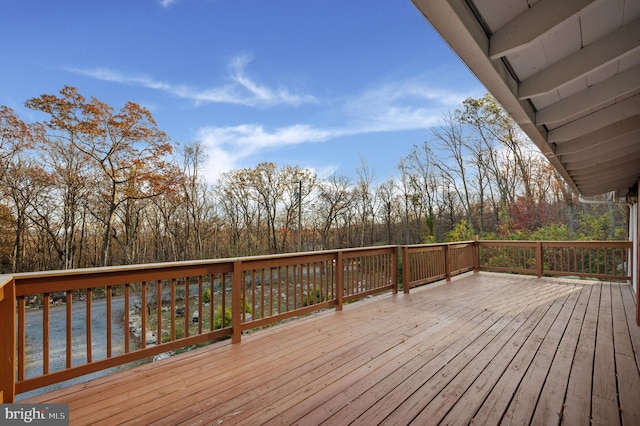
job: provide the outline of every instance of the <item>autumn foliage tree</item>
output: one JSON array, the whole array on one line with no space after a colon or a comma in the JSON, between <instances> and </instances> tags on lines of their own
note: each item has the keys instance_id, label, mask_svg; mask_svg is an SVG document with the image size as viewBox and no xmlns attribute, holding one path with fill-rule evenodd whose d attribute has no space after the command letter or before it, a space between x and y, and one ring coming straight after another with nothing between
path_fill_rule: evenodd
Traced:
<instances>
[{"instance_id":1,"label":"autumn foliage tree","mask_svg":"<svg viewBox=\"0 0 640 426\"><path fill-rule=\"evenodd\" d=\"M24 151L33 147L35 142L42 139L44 132L43 127L38 123L30 125L22 121L11 108L0 105L0 198L11 201L12 208L1 203L0 227L3 235L0 250L0 258L4 259L3 264L11 266L2 268L6 271L17 272L23 270L23 264L25 240L24 236L25 232L24 225L26 221L26 202L23 196L22 190L17 189L11 182L22 182L22 172L25 162L19 157Z\"/></svg>"},{"instance_id":2,"label":"autumn foliage tree","mask_svg":"<svg viewBox=\"0 0 640 426\"><path fill-rule=\"evenodd\" d=\"M26 102L26 107L48 114L49 120L45 122L48 130L47 141L66 144L72 149L76 149L91 166L96 187L92 192L94 199L90 208L92 213L103 225L100 259L100 265L110 265L111 240L119 238L115 225L116 213L128 202L150 198L161 194L172 181L171 176L172 171L167 162L167 157L172 151L172 145L166 133L158 129L156 123L148 110L132 102L128 102L117 112L110 106L94 98L87 101L75 88L67 86L60 91L60 95L41 95ZM124 211L124 224L130 223L129 214L135 214L135 210Z\"/></svg>"},{"instance_id":3,"label":"autumn foliage tree","mask_svg":"<svg viewBox=\"0 0 640 426\"><path fill-rule=\"evenodd\" d=\"M350 180L346 174L320 178L312 168L267 162L222 173L215 182L208 173L220 160L206 156L206 144L188 143L174 155L177 145L159 128L148 110L130 101L117 109L95 98L85 98L74 87L64 87L56 94L46 94L27 100L26 106L45 118L30 124L22 121L12 109L0 105L0 273L254 255L383 244L413 244L465 239L480 233L481 238L547 239L552 238L624 238L625 207L578 203L576 195L490 95L467 99L436 128L425 132L427 139L405 153L399 152L398 176L384 177L380 183L364 157Z\"/></svg>"},{"instance_id":4,"label":"autumn foliage tree","mask_svg":"<svg viewBox=\"0 0 640 426\"><path fill-rule=\"evenodd\" d=\"M39 138L42 134L42 127L38 125L29 125L23 122L15 113L11 108L0 105L0 179L2 179L7 172L14 158L22 151L33 146L33 141Z\"/></svg>"}]
</instances>

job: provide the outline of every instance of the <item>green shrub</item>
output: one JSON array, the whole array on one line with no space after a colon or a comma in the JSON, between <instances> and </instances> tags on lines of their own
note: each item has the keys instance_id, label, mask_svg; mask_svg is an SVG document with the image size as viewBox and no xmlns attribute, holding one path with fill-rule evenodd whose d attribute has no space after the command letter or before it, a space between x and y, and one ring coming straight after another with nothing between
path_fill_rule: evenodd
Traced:
<instances>
[{"instance_id":1,"label":"green shrub","mask_svg":"<svg viewBox=\"0 0 640 426\"><path fill-rule=\"evenodd\" d=\"M221 306L216 309L214 320L214 329L218 329L222 328L222 308ZM232 312L231 308L226 308L224 314L224 326L228 328L231 324L232 318Z\"/></svg>"},{"instance_id":2,"label":"green shrub","mask_svg":"<svg viewBox=\"0 0 640 426\"><path fill-rule=\"evenodd\" d=\"M309 295L305 296L303 304L303 306L307 306L322 302L326 300L326 297L322 296L320 288L315 288L315 290L311 292L311 296L309 299Z\"/></svg>"},{"instance_id":3,"label":"green shrub","mask_svg":"<svg viewBox=\"0 0 640 426\"><path fill-rule=\"evenodd\" d=\"M209 288L205 288L202 295L202 302L205 303L210 303L211 299L211 291Z\"/></svg>"}]
</instances>

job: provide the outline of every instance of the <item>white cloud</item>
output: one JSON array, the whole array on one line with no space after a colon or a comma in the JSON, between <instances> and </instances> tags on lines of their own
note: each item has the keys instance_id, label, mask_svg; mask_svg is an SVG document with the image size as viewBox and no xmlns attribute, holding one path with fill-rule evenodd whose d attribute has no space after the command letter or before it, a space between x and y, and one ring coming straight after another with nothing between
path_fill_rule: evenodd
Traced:
<instances>
[{"instance_id":1,"label":"white cloud","mask_svg":"<svg viewBox=\"0 0 640 426\"><path fill-rule=\"evenodd\" d=\"M159 0L159 4L163 7L167 8L168 7L175 3L178 0Z\"/></svg>"},{"instance_id":2,"label":"white cloud","mask_svg":"<svg viewBox=\"0 0 640 426\"><path fill-rule=\"evenodd\" d=\"M441 116L443 109L459 107L464 99L470 95L431 87L429 83L418 78L399 82L388 82L372 88L346 102L345 107L345 112L363 127L367 127L372 131L385 131L408 130L426 128L436 125Z\"/></svg>"},{"instance_id":3,"label":"white cloud","mask_svg":"<svg viewBox=\"0 0 640 426\"><path fill-rule=\"evenodd\" d=\"M273 89L258 83L249 77L246 72L246 67L253 59L247 55L239 55L230 62L228 69L230 82L213 88L205 89L198 89L182 84L176 84L157 80L147 75L126 75L117 71L106 68L85 69L79 68L68 68L68 71L100 80L126 85L142 87L166 92L184 99L193 100L196 104L213 103L224 103L251 106L255 107L262 106L282 105L298 106L309 103L314 103L318 102L312 95L304 94L295 94L284 88Z\"/></svg>"},{"instance_id":4,"label":"white cloud","mask_svg":"<svg viewBox=\"0 0 640 426\"><path fill-rule=\"evenodd\" d=\"M288 146L304 143L324 141L338 136L340 132L326 129L316 128L306 125L299 124L268 131L263 126L246 124L232 127L213 127L203 128L198 131L196 138L202 142L206 149L211 167L209 179L213 179L223 172L237 168L238 162L259 152L273 150Z\"/></svg>"},{"instance_id":5,"label":"white cloud","mask_svg":"<svg viewBox=\"0 0 640 426\"><path fill-rule=\"evenodd\" d=\"M295 106L308 103L317 103L316 99L310 95L299 95L291 93L285 88L279 88L275 90L260 85L250 79L246 74L245 68L247 64L251 62L252 58L248 55L241 55L234 58L228 67L231 77L236 84L248 91L251 96L249 99L254 99L250 102L262 103L267 105L274 104L285 104Z\"/></svg>"},{"instance_id":6,"label":"white cloud","mask_svg":"<svg viewBox=\"0 0 640 426\"><path fill-rule=\"evenodd\" d=\"M286 146L326 141L343 136L380 132L403 131L429 128L438 124L446 110L458 107L466 97L480 95L463 93L432 87L427 78L414 78L401 81L386 81L370 88L336 105L333 101L332 110L326 110L328 115L339 117L340 122L320 123L313 125L298 123L272 129L267 125L259 124L260 118L252 118L253 124L243 124L235 126L205 127L198 130L195 138L203 142L208 151L211 167L209 179L213 179L223 172L238 167L242 160L265 151L275 151ZM268 106L280 104L295 106L307 103L315 103L322 107L313 96L293 93L285 88L272 88L260 84L249 76L246 69L252 58L247 55L238 55L228 65L229 81L224 85L199 91L189 86L174 84L143 75L125 75L109 69L102 68L90 70L74 69L70 71L97 79L127 85L137 86L162 91L199 104L210 103L223 103L253 106Z\"/></svg>"},{"instance_id":7,"label":"white cloud","mask_svg":"<svg viewBox=\"0 0 640 426\"><path fill-rule=\"evenodd\" d=\"M304 124L294 124L284 127L271 129L259 124L246 124L229 127L207 127L199 130L196 139L202 141L207 149L212 167L210 174L211 181L223 172L236 168L242 160L260 153L298 144L324 142L338 137L371 133L423 129L438 125L442 117L443 108L460 106L463 99L469 96L438 89L432 89L416 80L383 85L372 89L350 99L337 109L344 121L334 126L320 124L316 126Z\"/></svg>"}]
</instances>

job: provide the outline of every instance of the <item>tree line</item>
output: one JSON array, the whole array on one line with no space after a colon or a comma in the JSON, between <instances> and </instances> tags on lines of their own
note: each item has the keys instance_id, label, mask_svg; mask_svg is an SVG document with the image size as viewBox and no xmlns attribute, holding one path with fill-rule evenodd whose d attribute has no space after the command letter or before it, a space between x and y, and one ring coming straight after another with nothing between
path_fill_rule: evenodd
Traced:
<instances>
[{"instance_id":1,"label":"tree line","mask_svg":"<svg viewBox=\"0 0 640 426\"><path fill-rule=\"evenodd\" d=\"M353 180L342 173L320 178L315 171L294 165L278 165L268 162L224 173L212 184L205 179L203 167L208 160L203 145L197 141L181 147L159 128L148 110L130 101L118 110L94 98L87 99L74 88L66 86L56 95L45 94L25 101L26 108L42 113L47 120L26 124L12 109L0 105L0 273L242 256L386 244L410 244L471 239L472 234L487 238L603 239L624 238L626 214L624 205L579 204L575 194L490 95L465 100L459 108L446 114L424 142L418 143L397 162L397 174L381 182L363 158Z\"/></svg>"}]
</instances>

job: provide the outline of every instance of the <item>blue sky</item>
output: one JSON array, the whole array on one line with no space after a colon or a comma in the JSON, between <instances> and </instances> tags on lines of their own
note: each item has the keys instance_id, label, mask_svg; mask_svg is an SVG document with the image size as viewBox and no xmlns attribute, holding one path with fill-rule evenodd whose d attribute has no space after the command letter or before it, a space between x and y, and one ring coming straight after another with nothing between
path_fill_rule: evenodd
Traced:
<instances>
[{"instance_id":1,"label":"blue sky","mask_svg":"<svg viewBox=\"0 0 640 426\"><path fill-rule=\"evenodd\" d=\"M44 118L22 106L27 99L46 93L55 95L65 85L76 86L85 97L95 97L117 109L130 100L148 108L163 131L182 145L198 140L203 143L209 156L206 172L209 181L230 168L251 167L264 161L315 168L322 178L334 172L356 178L356 170L364 159L379 182L392 176L400 158L407 155L413 145L430 139L429 128L437 124L446 112L460 106L462 99L483 96L485 89L451 51L409 0L82 0L3 0L0 6L0 39L4 48L0 70L0 104L13 108L25 122Z\"/></svg>"}]
</instances>

